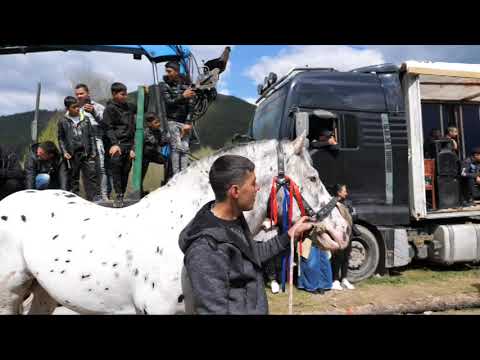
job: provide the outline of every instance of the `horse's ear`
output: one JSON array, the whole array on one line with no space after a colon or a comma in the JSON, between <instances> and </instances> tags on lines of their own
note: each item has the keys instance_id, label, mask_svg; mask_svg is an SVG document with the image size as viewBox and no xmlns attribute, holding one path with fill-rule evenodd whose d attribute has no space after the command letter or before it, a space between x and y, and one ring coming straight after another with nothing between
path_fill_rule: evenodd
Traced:
<instances>
[{"instance_id":1,"label":"horse's ear","mask_svg":"<svg viewBox=\"0 0 480 360\"><path fill-rule=\"evenodd\" d=\"M298 155L302 154L305 149L306 137L306 131L305 131L293 141L293 144L294 154Z\"/></svg>"}]
</instances>

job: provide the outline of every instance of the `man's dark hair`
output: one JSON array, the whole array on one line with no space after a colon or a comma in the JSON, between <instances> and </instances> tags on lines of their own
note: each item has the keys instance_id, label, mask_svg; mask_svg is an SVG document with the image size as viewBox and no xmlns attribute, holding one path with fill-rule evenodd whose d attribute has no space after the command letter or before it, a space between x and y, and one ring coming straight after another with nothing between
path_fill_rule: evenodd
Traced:
<instances>
[{"instance_id":1,"label":"man's dark hair","mask_svg":"<svg viewBox=\"0 0 480 360\"><path fill-rule=\"evenodd\" d=\"M59 153L57 146L51 141L46 141L44 142L39 144L39 147L44 150L47 154L52 155L55 157L56 157L60 154Z\"/></svg>"},{"instance_id":2,"label":"man's dark hair","mask_svg":"<svg viewBox=\"0 0 480 360\"><path fill-rule=\"evenodd\" d=\"M180 72L180 66L178 62L174 61L170 61L166 63L165 68L169 68L173 69L178 72Z\"/></svg>"},{"instance_id":3,"label":"man's dark hair","mask_svg":"<svg viewBox=\"0 0 480 360\"><path fill-rule=\"evenodd\" d=\"M122 91L127 91L127 87L122 83L118 82L116 82L111 85L111 90L112 94L114 94L118 93Z\"/></svg>"},{"instance_id":4,"label":"man's dark hair","mask_svg":"<svg viewBox=\"0 0 480 360\"><path fill-rule=\"evenodd\" d=\"M159 119L159 118L155 113L149 112L145 114L145 121L148 123L150 123L157 119Z\"/></svg>"},{"instance_id":5,"label":"man's dark hair","mask_svg":"<svg viewBox=\"0 0 480 360\"><path fill-rule=\"evenodd\" d=\"M217 201L221 202L227 199L227 190L233 185L242 185L244 182L248 172L253 172L255 168L254 163L248 159L244 157L236 155L225 155L218 158L213 164L209 173L209 180Z\"/></svg>"},{"instance_id":6,"label":"man's dark hair","mask_svg":"<svg viewBox=\"0 0 480 360\"><path fill-rule=\"evenodd\" d=\"M473 154L471 155L480 154L480 147L476 147L472 149L471 154Z\"/></svg>"},{"instance_id":7,"label":"man's dark hair","mask_svg":"<svg viewBox=\"0 0 480 360\"><path fill-rule=\"evenodd\" d=\"M81 89L82 88L87 92L89 92L89 89L87 85L82 83L80 83L75 86L75 90Z\"/></svg>"},{"instance_id":8,"label":"man's dark hair","mask_svg":"<svg viewBox=\"0 0 480 360\"><path fill-rule=\"evenodd\" d=\"M336 184L333 186L333 190L334 196L336 196L340 190L344 187L348 187L347 186L346 184Z\"/></svg>"},{"instance_id":9,"label":"man's dark hair","mask_svg":"<svg viewBox=\"0 0 480 360\"><path fill-rule=\"evenodd\" d=\"M78 100L74 97L70 96L67 96L64 100L64 104L66 108L67 109L68 109L73 105L78 104Z\"/></svg>"}]
</instances>

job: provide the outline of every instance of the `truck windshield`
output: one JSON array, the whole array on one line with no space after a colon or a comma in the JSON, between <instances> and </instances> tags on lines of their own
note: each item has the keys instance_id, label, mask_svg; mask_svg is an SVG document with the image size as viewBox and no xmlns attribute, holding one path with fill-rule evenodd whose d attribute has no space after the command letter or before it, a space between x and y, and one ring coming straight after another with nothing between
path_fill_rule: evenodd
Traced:
<instances>
[{"instance_id":1,"label":"truck windshield","mask_svg":"<svg viewBox=\"0 0 480 360\"><path fill-rule=\"evenodd\" d=\"M261 104L258 107L256 111L252 126L252 135L254 139L273 139L277 138L279 134L284 107L288 90L288 86L285 86L273 94Z\"/></svg>"}]
</instances>

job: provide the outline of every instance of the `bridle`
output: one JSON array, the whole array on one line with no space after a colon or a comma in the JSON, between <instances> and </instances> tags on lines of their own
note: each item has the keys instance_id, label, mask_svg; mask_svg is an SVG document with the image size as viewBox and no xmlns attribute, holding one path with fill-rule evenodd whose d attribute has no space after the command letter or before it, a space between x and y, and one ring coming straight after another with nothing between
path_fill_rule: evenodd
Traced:
<instances>
[{"instance_id":1,"label":"bridle","mask_svg":"<svg viewBox=\"0 0 480 360\"><path fill-rule=\"evenodd\" d=\"M280 140L277 145L278 174L274 178L272 186L272 191L270 197L271 202L270 203L272 207L274 203L273 198L276 197L279 190L286 187L293 190L296 200L303 215L304 213L313 218L318 222L323 221L333 210L337 204L337 200L334 196L325 206L321 207L319 211L315 212L312 207L303 196L300 192L297 185L285 173L285 154L282 148Z\"/></svg>"}]
</instances>

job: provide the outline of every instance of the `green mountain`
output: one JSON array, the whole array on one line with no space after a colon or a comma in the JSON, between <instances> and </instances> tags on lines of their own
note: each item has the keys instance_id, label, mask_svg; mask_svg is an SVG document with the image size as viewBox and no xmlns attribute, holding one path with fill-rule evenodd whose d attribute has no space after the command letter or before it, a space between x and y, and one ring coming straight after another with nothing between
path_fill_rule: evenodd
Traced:
<instances>
[{"instance_id":1,"label":"green mountain","mask_svg":"<svg viewBox=\"0 0 480 360\"><path fill-rule=\"evenodd\" d=\"M33 111L4 116L0 116L0 144L11 149L17 153L22 153L31 141L31 123L34 117L34 111ZM39 122L38 120L39 135L47 126L47 125L56 112L57 111L39 110Z\"/></svg>"},{"instance_id":2,"label":"green mountain","mask_svg":"<svg viewBox=\"0 0 480 360\"><path fill-rule=\"evenodd\" d=\"M222 147L237 133L242 134L246 134L250 124L254 116L255 106L243 100L233 96L228 96L219 94L214 102L210 106L206 114L198 121L197 126L202 147L207 146L213 149L218 149Z\"/></svg>"},{"instance_id":3,"label":"green mountain","mask_svg":"<svg viewBox=\"0 0 480 360\"><path fill-rule=\"evenodd\" d=\"M217 98L210 106L206 114L197 123L198 130L202 148L207 147L214 149L218 149L222 147L231 140L232 136L237 133L245 134L254 115L255 106L238 98L219 94ZM0 144L5 145L17 152L20 156L24 153L30 143L31 133L31 122L34 116L34 111L5 116L0 116ZM56 142L56 123L62 115L62 112L54 111L40 110L39 115L39 141L52 140ZM131 93L130 101L135 101L135 93ZM191 150L198 150L198 145L197 148Z\"/></svg>"}]
</instances>

